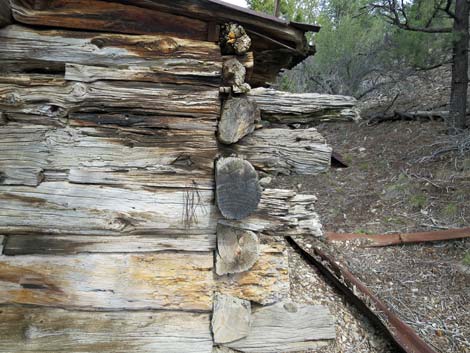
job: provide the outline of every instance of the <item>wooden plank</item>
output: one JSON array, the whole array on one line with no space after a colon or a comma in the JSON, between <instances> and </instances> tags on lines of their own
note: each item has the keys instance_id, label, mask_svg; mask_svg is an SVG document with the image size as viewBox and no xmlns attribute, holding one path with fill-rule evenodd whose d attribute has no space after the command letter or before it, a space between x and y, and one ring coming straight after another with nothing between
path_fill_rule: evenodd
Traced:
<instances>
[{"instance_id":1,"label":"wooden plank","mask_svg":"<svg viewBox=\"0 0 470 353\"><path fill-rule=\"evenodd\" d=\"M22 304L91 310L155 309L211 311L212 304L213 277L212 273L213 259L212 253L180 253L171 252L155 254L89 254L61 256L0 256L0 304Z\"/></svg>"},{"instance_id":2,"label":"wooden plank","mask_svg":"<svg viewBox=\"0 0 470 353\"><path fill-rule=\"evenodd\" d=\"M130 66L123 68L114 68L98 66L89 66L77 64L65 64L65 79L73 81L90 82L101 80L130 81L181 84L202 84L216 87L220 87L220 77L218 71L210 72L197 72L197 68L192 68L188 64L186 71L178 71L172 70L177 64L177 60L172 60L170 64L168 60L160 66L147 67L139 66Z\"/></svg>"},{"instance_id":3,"label":"wooden plank","mask_svg":"<svg viewBox=\"0 0 470 353\"><path fill-rule=\"evenodd\" d=\"M289 281L288 258L285 244L282 239L275 239L271 237L261 237L260 255L258 260L251 269L245 272L220 276L216 277L217 292L265 305L273 303L288 297L289 293Z\"/></svg>"},{"instance_id":4,"label":"wooden plank","mask_svg":"<svg viewBox=\"0 0 470 353\"><path fill-rule=\"evenodd\" d=\"M249 91L248 96L258 104L263 119L281 123L306 123L328 121L348 121L352 120L350 111L357 103L356 99L346 96L309 93L292 93L263 88L257 88Z\"/></svg>"},{"instance_id":5,"label":"wooden plank","mask_svg":"<svg viewBox=\"0 0 470 353\"><path fill-rule=\"evenodd\" d=\"M154 187L169 187L207 189L213 189L213 161L217 153L217 144L213 132L193 130L145 129L128 131L119 129L91 128L51 128L47 126L21 125L10 123L0 129L0 172L3 176L0 180L0 185L38 185L42 180L48 181L48 170L59 170L64 172L64 179L74 183L113 185L131 187L145 186Z\"/></svg>"},{"instance_id":6,"label":"wooden plank","mask_svg":"<svg viewBox=\"0 0 470 353\"><path fill-rule=\"evenodd\" d=\"M12 235L8 236L4 247L4 255L52 254L104 253L114 253L155 252L172 250L198 252L205 252L214 250L216 246L216 234L192 234L184 235L166 234L144 235L109 236L49 235L45 234L35 235L28 234L26 235Z\"/></svg>"},{"instance_id":7,"label":"wooden plank","mask_svg":"<svg viewBox=\"0 0 470 353\"><path fill-rule=\"evenodd\" d=\"M325 306L315 305L296 304L288 302L282 302L269 306L259 308L252 313L252 322L248 336L234 342L225 344L225 345L238 351L249 353L270 353L300 351L304 351L317 348L326 345L328 341L336 338L334 320Z\"/></svg>"},{"instance_id":8,"label":"wooden plank","mask_svg":"<svg viewBox=\"0 0 470 353\"><path fill-rule=\"evenodd\" d=\"M9 306L2 306L0 310L0 351L11 353L36 353L40 352L59 353L65 352L76 353L94 352L111 353L182 353L210 353L212 349L212 341L209 322L209 314L203 313L163 312L141 311L137 312L81 312L58 309Z\"/></svg>"},{"instance_id":9,"label":"wooden plank","mask_svg":"<svg viewBox=\"0 0 470 353\"><path fill-rule=\"evenodd\" d=\"M236 22L247 28L258 30L264 34L286 42L293 42L300 51L306 50L306 45L304 35L304 31L288 25L286 21L238 7L231 8L230 4L215 1L195 0L166 0L162 1L144 0L118 0L110 2L113 7L107 9L100 1L87 1L87 6L78 0L68 2L63 2L59 0L53 0L51 6L48 0L35 0L34 7L24 0L12 0L12 8L15 19L20 22L38 25L80 28L84 28L82 21L86 22L86 17L91 17L100 12L100 8L111 12L112 16L103 13L97 18L106 21L96 28L101 29L105 25L111 26L110 22L115 23L124 28L123 20L117 18L123 17L126 21L132 21L135 16L133 10L129 16L124 12L131 11L127 8L116 15L112 12L113 8L121 9L116 3L143 8L154 11L146 13L139 17L139 21L144 21L143 26L138 26L135 33L147 27L158 26L160 24L145 24L156 16L162 16L167 14L158 15L157 12L163 12L202 20L204 22L214 22L221 24L228 22ZM192 25L181 20L178 25L170 21L161 23L163 31L168 24L170 29L179 25L188 32L192 29Z\"/></svg>"},{"instance_id":10,"label":"wooden plank","mask_svg":"<svg viewBox=\"0 0 470 353\"><path fill-rule=\"evenodd\" d=\"M92 82L100 79L113 80L128 80L169 83L198 83L218 86L220 81L222 62L220 50L216 44L212 43L176 38L160 35L146 35L138 36L102 33L92 33L61 30L38 30L15 25L0 30L0 62L5 70L17 72L22 70L29 72L39 71L66 72L66 79L88 82Z\"/></svg>"},{"instance_id":11,"label":"wooden plank","mask_svg":"<svg viewBox=\"0 0 470 353\"><path fill-rule=\"evenodd\" d=\"M208 26L206 22L190 18L148 9L139 8L128 3L121 4L114 2L87 0L69 0L65 1L57 0L38 1L12 0L13 15L18 22L35 25L43 25L51 27L60 27L134 34L158 33L196 40L207 40Z\"/></svg>"},{"instance_id":12,"label":"wooden plank","mask_svg":"<svg viewBox=\"0 0 470 353\"><path fill-rule=\"evenodd\" d=\"M330 165L332 149L326 142L322 135L313 128L292 130L283 128L262 128L245 137L236 144L225 147L225 153L234 153L238 156L250 161L257 170L272 174L295 175L313 175L327 171Z\"/></svg>"},{"instance_id":13,"label":"wooden plank","mask_svg":"<svg viewBox=\"0 0 470 353\"><path fill-rule=\"evenodd\" d=\"M6 114L13 113L18 113L40 115L51 117L65 117L70 111L103 112L143 112L155 115L168 116L178 116L198 118L211 117L216 119L220 110L219 92L214 88L199 86L162 84L146 82L102 81L88 83L65 81L54 76L42 75L0 75L0 107Z\"/></svg>"},{"instance_id":14,"label":"wooden plank","mask_svg":"<svg viewBox=\"0 0 470 353\"><path fill-rule=\"evenodd\" d=\"M134 189L111 186L73 184L65 182L44 182L35 188L24 186L0 186L0 234L17 234L86 235L114 235L201 234L215 234L216 223L219 216L213 203L213 192L209 190L191 190L164 188Z\"/></svg>"},{"instance_id":15,"label":"wooden plank","mask_svg":"<svg viewBox=\"0 0 470 353\"><path fill-rule=\"evenodd\" d=\"M262 193L261 200L256 211L245 219L237 221L223 219L219 220L220 223L234 227L253 231L275 236L280 234L285 235L309 235L319 237L323 235L322 226L318 215L314 210L314 206L316 199L315 195L297 194L294 190L278 189L265 189Z\"/></svg>"},{"instance_id":16,"label":"wooden plank","mask_svg":"<svg viewBox=\"0 0 470 353\"><path fill-rule=\"evenodd\" d=\"M247 336L250 330L251 314L251 305L249 301L217 293L214 299L214 306L211 324L214 337L214 343L219 344L232 342Z\"/></svg>"},{"instance_id":17,"label":"wooden plank","mask_svg":"<svg viewBox=\"0 0 470 353\"><path fill-rule=\"evenodd\" d=\"M10 24L13 21L11 9L10 2L9 0L0 0L0 28L1 28Z\"/></svg>"}]
</instances>

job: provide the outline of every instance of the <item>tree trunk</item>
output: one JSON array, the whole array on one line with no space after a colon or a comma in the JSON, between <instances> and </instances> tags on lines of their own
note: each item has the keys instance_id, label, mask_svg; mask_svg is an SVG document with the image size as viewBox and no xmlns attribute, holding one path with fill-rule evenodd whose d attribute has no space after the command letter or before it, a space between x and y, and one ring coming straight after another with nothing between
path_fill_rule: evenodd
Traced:
<instances>
[{"instance_id":1,"label":"tree trunk","mask_svg":"<svg viewBox=\"0 0 470 353\"><path fill-rule=\"evenodd\" d=\"M449 128L452 133L458 130L465 129L466 125L466 111L468 83L468 68L469 32L469 10L470 8L468 0L456 0L455 19L453 29L454 38L452 75L450 105Z\"/></svg>"}]
</instances>

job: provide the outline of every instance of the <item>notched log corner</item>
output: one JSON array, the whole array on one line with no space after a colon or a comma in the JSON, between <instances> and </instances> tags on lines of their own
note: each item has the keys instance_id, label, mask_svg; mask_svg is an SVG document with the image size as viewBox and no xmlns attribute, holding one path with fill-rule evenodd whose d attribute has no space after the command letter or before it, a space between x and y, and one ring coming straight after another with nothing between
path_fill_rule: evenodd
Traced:
<instances>
[{"instance_id":1,"label":"notched log corner","mask_svg":"<svg viewBox=\"0 0 470 353\"><path fill-rule=\"evenodd\" d=\"M224 217L228 219L240 220L246 217L255 211L261 199L261 187L260 187L257 173L252 165L248 162L240 158L231 157L221 158L216 162L216 197L218 207Z\"/></svg>"},{"instance_id":2,"label":"notched log corner","mask_svg":"<svg viewBox=\"0 0 470 353\"><path fill-rule=\"evenodd\" d=\"M218 224L217 229L217 242L216 265L216 273L219 275L223 275L231 273L239 273L249 270L257 262L260 252L260 246L258 236L254 233L250 231L235 228L221 224Z\"/></svg>"},{"instance_id":3,"label":"notched log corner","mask_svg":"<svg viewBox=\"0 0 470 353\"><path fill-rule=\"evenodd\" d=\"M250 49L251 45L251 40L242 26L234 23L227 23L221 27L220 38L220 43L222 54L231 54L242 55L246 53Z\"/></svg>"},{"instance_id":4,"label":"notched log corner","mask_svg":"<svg viewBox=\"0 0 470 353\"><path fill-rule=\"evenodd\" d=\"M249 84L245 83L246 73L246 68L235 56L227 60L224 60L223 65L222 75L223 79L223 84L226 85L231 86L233 93L238 94L247 93L251 88Z\"/></svg>"},{"instance_id":5,"label":"notched log corner","mask_svg":"<svg viewBox=\"0 0 470 353\"><path fill-rule=\"evenodd\" d=\"M225 101L222 109L221 118L218 127L218 140L225 144L232 144L237 142L245 136L253 132L255 128L255 123L260 121L260 111L254 101L246 97L231 97Z\"/></svg>"},{"instance_id":6,"label":"notched log corner","mask_svg":"<svg viewBox=\"0 0 470 353\"><path fill-rule=\"evenodd\" d=\"M298 304L290 302L281 302L271 306L263 307L254 310L251 316L252 320L250 330L248 336L224 345L226 346L245 353L271 353L291 351L301 351L319 348L325 345L336 337L335 331L334 320L326 306Z\"/></svg>"},{"instance_id":7,"label":"notched log corner","mask_svg":"<svg viewBox=\"0 0 470 353\"><path fill-rule=\"evenodd\" d=\"M211 325L215 344L222 344L235 341L245 337L249 334L251 318L251 305L249 301L226 295L215 293L212 321Z\"/></svg>"}]
</instances>

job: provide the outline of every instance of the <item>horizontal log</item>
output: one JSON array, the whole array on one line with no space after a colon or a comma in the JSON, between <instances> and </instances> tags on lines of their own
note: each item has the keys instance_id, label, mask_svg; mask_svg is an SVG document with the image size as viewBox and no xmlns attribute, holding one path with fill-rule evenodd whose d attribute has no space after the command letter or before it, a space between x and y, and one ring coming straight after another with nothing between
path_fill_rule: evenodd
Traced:
<instances>
[{"instance_id":1,"label":"horizontal log","mask_svg":"<svg viewBox=\"0 0 470 353\"><path fill-rule=\"evenodd\" d=\"M10 123L0 129L0 176L0 185L37 185L43 180L42 176L48 174L46 170L59 170L64 172L64 179L74 183L134 186L167 187L213 189L213 161L217 153L216 139L212 131L187 130L145 129L145 134L113 128L51 128L47 126L21 125Z\"/></svg>"},{"instance_id":2,"label":"horizontal log","mask_svg":"<svg viewBox=\"0 0 470 353\"><path fill-rule=\"evenodd\" d=\"M7 237L4 248L4 255L52 254L104 253L111 253L154 252L172 250L198 252L205 252L214 250L216 246L216 238L215 234L174 235L170 234L139 235L111 236L49 235L45 234L37 235L11 235Z\"/></svg>"},{"instance_id":3,"label":"horizontal log","mask_svg":"<svg viewBox=\"0 0 470 353\"><path fill-rule=\"evenodd\" d=\"M221 78L222 58L218 46L213 43L169 37L164 35L146 35L138 36L102 33L91 33L60 30L39 30L13 25L0 30L0 63L10 71L20 71L25 69L29 72L36 70L40 72L50 70L63 72L68 64L66 72L68 78L88 82L101 78L116 80L120 75L122 80L137 80L154 82L183 83L192 81L217 85Z\"/></svg>"},{"instance_id":4,"label":"horizontal log","mask_svg":"<svg viewBox=\"0 0 470 353\"><path fill-rule=\"evenodd\" d=\"M284 123L306 123L330 121L348 121L352 120L350 109L356 106L357 101L353 97L312 93L292 93L263 88L257 88L249 91L248 96L256 102L261 111L262 118L273 122Z\"/></svg>"},{"instance_id":5,"label":"horizontal log","mask_svg":"<svg viewBox=\"0 0 470 353\"><path fill-rule=\"evenodd\" d=\"M294 190L274 189L265 189L262 193L261 200L256 211L245 219L238 221L222 219L218 222L237 228L244 229L271 235L309 235L319 237L323 235L322 226L318 215L314 210L314 206L316 199L315 195L297 194Z\"/></svg>"},{"instance_id":6,"label":"horizontal log","mask_svg":"<svg viewBox=\"0 0 470 353\"><path fill-rule=\"evenodd\" d=\"M82 312L48 308L39 308L8 306L3 306L0 310L0 351L9 353L40 352L60 353L65 352L91 352L114 353L122 352L131 353L211 353L213 344L211 336L209 313L159 312L144 311L138 312Z\"/></svg>"},{"instance_id":7,"label":"horizontal log","mask_svg":"<svg viewBox=\"0 0 470 353\"><path fill-rule=\"evenodd\" d=\"M40 0L33 3L23 0L12 0L12 10L16 21L28 24L81 29L97 31L102 31L137 34L154 33L159 33L197 40L207 40L208 32L208 27L207 23L199 20L148 9L144 9L130 4L121 4L114 2L87 0L69 0L65 1L57 0Z\"/></svg>"},{"instance_id":8,"label":"horizontal log","mask_svg":"<svg viewBox=\"0 0 470 353\"><path fill-rule=\"evenodd\" d=\"M211 311L212 305L212 293L213 283L212 274L213 258L212 253L189 254L185 253L160 253L156 255L97 254L58 256L0 256L0 304L22 304L91 310L154 309L165 309Z\"/></svg>"},{"instance_id":9,"label":"horizontal log","mask_svg":"<svg viewBox=\"0 0 470 353\"><path fill-rule=\"evenodd\" d=\"M70 111L103 112L144 112L148 114L167 116L179 116L199 118L210 117L216 119L219 113L220 106L218 89L201 86L163 84L145 82L101 81L87 83L64 81L54 76L42 75L0 75L0 107L6 114L15 113L42 115L50 117L65 117Z\"/></svg>"},{"instance_id":10,"label":"horizontal log","mask_svg":"<svg viewBox=\"0 0 470 353\"><path fill-rule=\"evenodd\" d=\"M161 83L184 84L202 84L216 87L220 87L220 77L217 71L207 73L203 72L196 74L190 70L193 70L189 64L186 71L171 72L172 65L176 65L175 61L172 63L163 63L162 67L146 67L130 66L127 68L115 68L95 66L89 66L77 64L65 64L65 79L71 81L92 82L100 80L131 81L152 82Z\"/></svg>"},{"instance_id":11,"label":"horizontal log","mask_svg":"<svg viewBox=\"0 0 470 353\"><path fill-rule=\"evenodd\" d=\"M326 142L323 136L314 128L290 130L283 128L262 128L245 137L236 144L223 148L228 153L234 153L238 156L250 161L256 169L267 173L289 175L293 174L304 175L313 175L325 171L329 168L331 159L332 149Z\"/></svg>"},{"instance_id":12,"label":"horizontal log","mask_svg":"<svg viewBox=\"0 0 470 353\"><path fill-rule=\"evenodd\" d=\"M95 235L116 235L201 234L215 234L218 213L213 203L213 192L209 190L158 188L136 189L113 186L73 184L65 182L51 182L42 183L35 188L24 186L0 186L0 234L6 234Z\"/></svg>"},{"instance_id":13,"label":"horizontal log","mask_svg":"<svg viewBox=\"0 0 470 353\"><path fill-rule=\"evenodd\" d=\"M189 117L159 116L155 114L147 115L143 114L129 113L122 114L118 113L79 113L71 112L68 117L70 126L91 127L99 127L122 128L131 131L148 134L152 131L144 131L150 129L190 130L197 134L197 130L210 131L215 132L217 127L217 121L212 116L206 117L200 117L196 119ZM38 124L46 124L53 119L45 117L37 116L33 120L30 115L29 120L10 114L9 117L11 121L15 121Z\"/></svg>"},{"instance_id":14,"label":"horizontal log","mask_svg":"<svg viewBox=\"0 0 470 353\"><path fill-rule=\"evenodd\" d=\"M283 240L270 237L261 237L260 254L257 262L247 271L240 273L221 276L217 276L216 281L216 290L221 293L265 305L273 303L288 297L290 288L289 281L288 259L285 244Z\"/></svg>"},{"instance_id":15,"label":"horizontal log","mask_svg":"<svg viewBox=\"0 0 470 353\"><path fill-rule=\"evenodd\" d=\"M259 308L251 314L252 320L248 336L234 342L225 344L225 346L232 348L238 351L250 353L271 353L297 351L304 351L317 348L325 345L336 337L335 332L334 320L325 306L315 305L296 304L288 302L282 302L271 306Z\"/></svg>"}]
</instances>

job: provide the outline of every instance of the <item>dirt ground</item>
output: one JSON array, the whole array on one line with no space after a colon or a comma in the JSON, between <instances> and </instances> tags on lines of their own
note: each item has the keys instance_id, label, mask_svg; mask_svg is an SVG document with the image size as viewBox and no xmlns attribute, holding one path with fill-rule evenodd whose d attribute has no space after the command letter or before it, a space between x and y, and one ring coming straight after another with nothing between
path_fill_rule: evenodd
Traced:
<instances>
[{"instance_id":1,"label":"dirt ground","mask_svg":"<svg viewBox=\"0 0 470 353\"><path fill-rule=\"evenodd\" d=\"M284 176L275 178L269 187L294 188L303 193L312 193L318 196L317 209L326 231L365 233L369 234L434 230L470 226L470 152L462 150L436 154L457 142L446 135L444 123L438 121L416 122L397 121L370 126L365 124L341 123L324 124L317 127L350 167L343 169L334 169L317 176ZM371 249L363 247L356 242L322 244L332 253L341 260L426 341L438 352L470 352L470 248L470 240L444 242ZM393 348L382 333L378 332L313 270L293 253L291 259L292 297L297 300L328 305L337 319L338 340L323 352L393 352ZM308 247L313 240L306 239L303 244Z\"/></svg>"}]
</instances>

